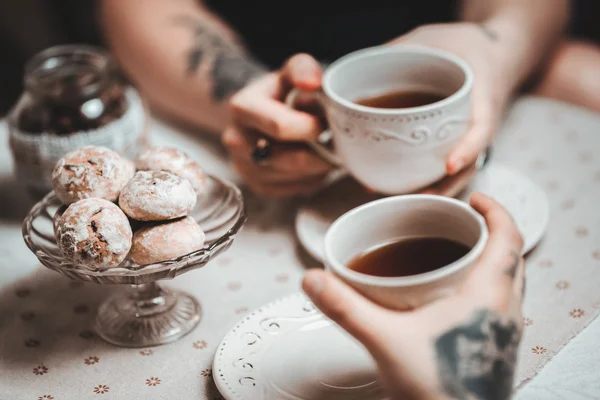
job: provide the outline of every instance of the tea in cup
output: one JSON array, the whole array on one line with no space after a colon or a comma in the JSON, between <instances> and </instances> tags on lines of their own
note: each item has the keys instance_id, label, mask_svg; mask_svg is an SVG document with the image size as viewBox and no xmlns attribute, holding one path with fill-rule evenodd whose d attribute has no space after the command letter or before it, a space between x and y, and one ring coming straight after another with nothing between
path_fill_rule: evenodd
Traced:
<instances>
[{"instance_id":1,"label":"tea in cup","mask_svg":"<svg viewBox=\"0 0 600 400\"><path fill-rule=\"evenodd\" d=\"M453 293L463 282L480 257L487 241L488 233L485 219L466 203L450 198L431 195L404 195L385 198L362 205L348 212L335 221L329 229L325 238L325 260L326 268L366 297L388 308L400 310L412 309Z\"/></svg>"},{"instance_id":2,"label":"tea in cup","mask_svg":"<svg viewBox=\"0 0 600 400\"><path fill-rule=\"evenodd\" d=\"M309 143L314 150L330 162L344 168L366 187L383 194L399 194L410 193L440 180L446 173L446 157L467 130L471 108L470 99L473 83L473 74L466 62L451 54L432 48L406 46L382 46L361 50L344 56L329 66L323 75L322 91L317 94L317 99L324 108L329 127L324 136L330 135L335 147L334 151L317 142ZM299 91L292 91L287 102L291 104Z\"/></svg>"}]
</instances>

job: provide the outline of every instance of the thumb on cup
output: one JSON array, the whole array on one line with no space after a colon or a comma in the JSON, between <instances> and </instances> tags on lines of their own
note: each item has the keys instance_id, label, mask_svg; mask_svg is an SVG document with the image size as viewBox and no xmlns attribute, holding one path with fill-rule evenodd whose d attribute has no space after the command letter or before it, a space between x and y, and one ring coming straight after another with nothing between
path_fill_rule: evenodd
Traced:
<instances>
[{"instance_id":1,"label":"thumb on cup","mask_svg":"<svg viewBox=\"0 0 600 400\"><path fill-rule=\"evenodd\" d=\"M301 53L293 56L286 62L282 70L282 77L289 82L293 87L303 91L314 91L321 88L322 74L321 66L313 57L307 54Z\"/></svg>"}]
</instances>

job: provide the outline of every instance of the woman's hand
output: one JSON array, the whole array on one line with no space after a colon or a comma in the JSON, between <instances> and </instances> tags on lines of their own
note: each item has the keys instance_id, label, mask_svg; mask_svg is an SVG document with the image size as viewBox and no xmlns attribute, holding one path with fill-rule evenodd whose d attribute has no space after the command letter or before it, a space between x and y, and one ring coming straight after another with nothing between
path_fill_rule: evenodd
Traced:
<instances>
[{"instance_id":1,"label":"woman's hand","mask_svg":"<svg viewBox=\"0 0 600 400\"><path fill-rule=\"evenodd\" d=\"M282 103L292 87L311 92L321 88L321 71L317 62L308 55L296 55L290 59L280 71L269 74L255 81L232 98L231 103L234 123L226 129L223 139L230 150L235 167L248 182L252 189L263 194L280 197L306 193L316 189L332 167L304 145L298 144L315 139L323 129L320 119L308 113L295 110ZM502 56L507 53L503 47L499 47L497 33L484 25L464 22L447 24L429 25L418 28L387 44L415 45L438 48L459 56L469 64L474 72L475 80L472 95L472 109L470 125L462 140L457 144L448 157L446 167L449 177L423 190L428 193L454 195L464 186L475 171L474 165L479 155L491 142L497 125L518 78L510 76L515 70ZM251 159L251 152L259 135L268 136L278 142L272 149L273 157L267 162L258 165Z\"/></svg>"},{"instance_id":2,"label":"woman's hand","mask_svg":"<svg viewBox=\"0 0 600 400\"><path fill-rule=\"evenodd\" d=\"M474 83L471 101L472 107L470 126L460 143L453 149L447 160L447 171L449 175L455 175L461 171L468 168L475 163L479 154L485 149L492 139L497 125L500 119L513 87L506 83L514 80L506 76L507 69L503 68L504 63L499 58L501 53L496 47L498 38L496 33L487 28L483 25L465 22L422 26L394 40L388 44L416 45L437 48L453 54L467 62L474 72ZM454 185L461 181L450 181Z\"/></svg>"},{"instance_id":3,"label":"woman's hand","mask_svg":"<svg viewBox=\"0 0 600 400\"><path fill-rule=\"evenodd\" d=\"M387 387L393 399L416 399L420 400L459 399L510 399L522 327L521 305L524 292L524 264L521 257L522 239L511 218L501 206L481 194L474 194L470 204L485 218L490 234L485 250L477 266L456 293L412 311L399 312L386 309L368 300L328 273L318 270L307 272L302 287L318 308L362 343L373 356L378 366L383 384Z\"/></svg>"},{"instance_id":4,"label":"woman's hand","mask_svg":"<svg viewBox=\"0 0 600 400\"><path fill-rule=\"evenodd\" d=\"M318 188L332 166L317 155L303 142L315 140L323 129L321 120L313 114L293 109L284 103L284 99L293 88L299 89L305 92L318 91L321 87L321 67L311 56L300 54L289 59L281 70L263 76L255 80L231 98L230 103L233 123L224 130L223 141L229 150L234 166L252 189L259 194L271 197L288 197L310 193ZM253 159L252 153L260 136L271 138L270 156L263 161Z\"/></svg>"}]
</instances>

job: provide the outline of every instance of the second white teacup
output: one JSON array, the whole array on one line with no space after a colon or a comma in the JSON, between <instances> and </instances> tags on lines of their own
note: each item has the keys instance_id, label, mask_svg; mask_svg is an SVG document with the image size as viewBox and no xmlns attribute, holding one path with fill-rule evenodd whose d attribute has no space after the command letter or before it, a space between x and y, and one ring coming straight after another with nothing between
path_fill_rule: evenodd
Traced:
<instances>
[{"instance_id":1,"label":"second white teacup","mask_svg":"<svg viewBox=\"0 0 600 400\"><path fill-rule=\"evenodd\" d=\"M453 293L460 286L483 252L488 236L488 231L484 219L467 204L451 198L429 195L406 195L391 197L371 202L351 210L333 223L325 236L325 263L327 269L368 298L388 308L402 310L415 308ZM422 237L446 239L463 245L470 249L466 255L450 264L429 272L408 276L383 277L365 274L348 268L349 263L357 256L378 246L405 238L420 238Z\"/></svg>"},{"instance_id":2,"label":"second white teacup","mask_svg":"<svg viewBox=\"0 0 600 400\"><path fill-rule=\"evenodd\" d=\"M467 129L470 113L470 96L473 84L473 75L469 66L461 59L451 54L433 48L401 46L382 46L361 50L344 56L329 66L324 73L321 93L318 98L324 107L335 147L334 153L318 143L311 143L312 147L327 160L346 169L360 182L367 187L383 194L400 194L413 192L442 178L446 172L446 159L450 151ZM401 91L431 93L439 96L443 99L433 103L411 108L377 108L356 104L357 99Z\"/></svg>"}]
</instances>

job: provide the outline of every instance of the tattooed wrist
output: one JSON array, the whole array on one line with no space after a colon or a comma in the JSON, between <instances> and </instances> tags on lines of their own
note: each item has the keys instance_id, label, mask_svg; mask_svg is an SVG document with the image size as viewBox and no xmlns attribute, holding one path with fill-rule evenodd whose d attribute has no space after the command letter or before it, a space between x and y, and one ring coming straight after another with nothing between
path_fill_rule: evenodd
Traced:
<instances>
[{"instance_id":1,"label":"tattooed wrist","mask_svg":"<svg viewBox=\"0 0 600 400\"><path fill-rule=\"evenodd\" d=\"M220 103L245 86L253 79L265 73L266 68L246 54L238 45L224 36L212 22L184 15L173 17L173 22L178 25L187 28L193 36L194 42L187 55L186 75L195 76L201 68L207 71L212 80L212 99Z\"/></svg>"},{"instance_id":2,"label":"tattooed wrist","mask_svg":"<svg viewBox=\"0 0 600 400\"><path fill-rule=\"evenodd\" d=\"M506 400L511 397L518 350L521 334L519 326L515 321L502 319L497 313L484 309L475 312L469 322L458 326L448 331L435 340L435 346L439 376L443 392L451 398L459 400Z\"/></svg>"},{"instance_id":3,"label":"tattooed wrist","mask_svg":"<svg viewBox=\"0 0 600 400\"><path fill-rule=\"evenodd\" d=\"M519 252L515 250L513 250L510 254L510 264L506 271L505 270L505 275L506 275L512 279L514 279L521 261L521 257Z\"/></svg>"},{"instance_id":4,"label":"tattooed wrist","mask_svg":"<svg viewBox=\"0 0 600 400\"><path fill-rule=\"evenodd\" d=\"M477 24L477 26L481 29L482 33L492 41L498 41L499 39L499 34L493 29L483 24Z\"/></svg>"}]
</instances>

